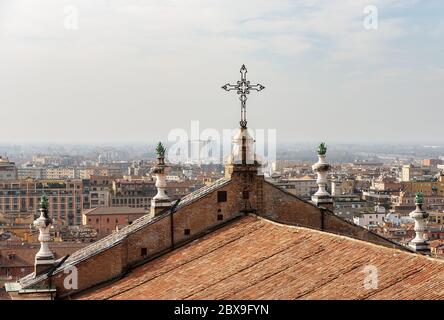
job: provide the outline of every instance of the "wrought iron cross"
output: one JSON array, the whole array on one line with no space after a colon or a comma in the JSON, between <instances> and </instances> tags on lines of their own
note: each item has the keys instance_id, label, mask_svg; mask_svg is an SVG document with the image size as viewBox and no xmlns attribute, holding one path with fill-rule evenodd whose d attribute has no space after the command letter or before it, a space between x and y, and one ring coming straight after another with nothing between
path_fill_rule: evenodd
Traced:
<instances>
[{"instance_id":1,"label":"wrought iron cross","mask_svg":"<svg viewBox=\"0 0 444 320\"><path fill-rule=\"evenodd\" d=\"M240 95L239 98L241 102L241 116L240 125L243 129L247 127L246 112L246 106L247 96L250 92L250 90L259 91L263 90L265 88L262 84L251 85L249 80L247 82L247 70L244 64L240 70L241 76L241 80L237 82L236 86L228 83L221 87L227 91L237 90L237 94Z\"/></svg>"}]
</instances>

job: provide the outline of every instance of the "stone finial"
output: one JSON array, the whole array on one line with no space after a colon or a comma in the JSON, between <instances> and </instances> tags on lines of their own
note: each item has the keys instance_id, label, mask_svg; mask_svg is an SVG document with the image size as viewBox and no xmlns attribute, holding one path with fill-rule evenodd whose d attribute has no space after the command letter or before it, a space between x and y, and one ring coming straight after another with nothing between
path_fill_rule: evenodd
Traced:
<instances>
[{"instance_id":1,"label":"stone finial","mask_svg":"<svg viewBox=\"0 0 444 320\"><path fill-rule=\"evenodd\" d=\"M51 240L50 233L50 228L52 224L52 220L48 217L48 210L49 204L48 199L45 194L40 197L39 208L40 215L33 223L35 227L39 229L39 234L38 239L40 243L40 249L35 257L35 274L36 276L48 270L53 266L54 262L54 256L49 248L48 244Z\"/></svg>"},{"instance_id":2,"label":"stone finial","mask_svg":"<svg viewBox=\"0 0 444 320\"><path fill-rule=\"evenodd\" d=\"M318 186L317 192L312 196L312 200L316 205L320 205L328 207L332 207L332 198L326 189L327 185L327 177L328 171L332 168L326 161L326 156L327 148L325 143L321 143L318 147L317 153L318 155L318 162L312 166L313 171L317 174L317 178L316 182Z\"/></svg>"},{"instance_id":3,"label":"stone finial","mask_svg":"<svg viewBox=\"0 0 444 320\"><path fill-rule=\"evenodd\" d=\"M166 193L166 187L167 187L165 170L166 166L164 160L166 150L160 141L156 148L157 158L159 163L153 168L152 173L154 173L156 177L156 181L155 185L157 189L157 193L151 201L151 205L150 212L153 216L167 208L171 206L171 202L170 199Z\"/></svg>"},{"instance_id":4,"label":"stone finial","mask_svg":"<svg viewBox=\"0 0 444 320\"><path fill-rule=\"evenodd\" d=\"M427 219L429 215L423 208L423 194L419 191L415 196L416 209L408 215L415 221L414 229L415 233L415 238L410 241L409 246L416 251L419 252L430 253L430 246L428 240L424 236L427 230Z\"/></svg>"}]
</instances>

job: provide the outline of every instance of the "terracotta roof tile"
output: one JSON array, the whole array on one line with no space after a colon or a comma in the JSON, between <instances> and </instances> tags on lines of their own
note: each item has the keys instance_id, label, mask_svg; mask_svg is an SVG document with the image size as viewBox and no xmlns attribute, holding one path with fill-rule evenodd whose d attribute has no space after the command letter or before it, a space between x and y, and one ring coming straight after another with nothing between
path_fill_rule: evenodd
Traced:
<instances>
[{"instance_id":1,"label":"terracotta roof tile","mask_svg":"<svg viewBox=\"0 0 444 320\"><path fill-rule=\"evenodd\" d=\"M223 228L135 269L124 278L101 288L83 294L78 298L87 299L381 299L444 298L444 262L419 255L379 246L362 241L304 228L281 225L249 215ZM377 289L365 289L366 274L364 270L365 266L375 266L378 272Z\"/></svg>"}]
</instances>

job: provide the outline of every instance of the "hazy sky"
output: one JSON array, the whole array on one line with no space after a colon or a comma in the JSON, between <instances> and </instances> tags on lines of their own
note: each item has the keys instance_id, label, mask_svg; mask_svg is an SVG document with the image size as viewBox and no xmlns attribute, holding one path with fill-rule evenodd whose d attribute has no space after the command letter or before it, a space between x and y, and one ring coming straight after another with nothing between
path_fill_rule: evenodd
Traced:
<instances>
[{"instance_id":1,"label":"hazy sky","mask_svg":"<svg viewBox=\"0 0 444 320\"><path fill-rule=\"evenodd\" d=\"M406 142L421 141L432 143L444 142L443 124L444 114L444 2L440 0L303 0L299 1L255 0L248 1L230 0L83 0L0 0L0 143L29 142L149 142L166 138L170 129L179 128L189 130L191 120L199 120L201 129L210 128L222 129L236 127L239 120L239 102L235 93L227 93L220 88L224 83L237 81L241 64L246 64L251 82L259 82L267 87L263 92L251 94L246 108L250 128L277 129L278 141L380 142L385 140ZM378 10L378 30L364 28L364 7L374 4ZM76 11L78 26L75 30Z\"/></svg>"}]
</instances>

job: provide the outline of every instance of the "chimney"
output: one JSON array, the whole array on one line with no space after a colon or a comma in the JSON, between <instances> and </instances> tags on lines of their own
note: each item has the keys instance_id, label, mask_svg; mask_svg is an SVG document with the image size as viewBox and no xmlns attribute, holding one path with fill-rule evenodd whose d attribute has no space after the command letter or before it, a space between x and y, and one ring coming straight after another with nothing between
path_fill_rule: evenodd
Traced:
<instances>
[{"instance_id":1,"label":"chimney","mask_svg":"<svg viewBox=\"0 0 444 320\"><path fill-rule=\"evenodd\" d=\"M52 220L48 217L48 198L43 194L40 199L40 217L34 221L34 226L39 229L39 234L38 239L40 243L40 249L35 257L35 277L48 271L53 267L54 263L54 257L53 253L49 250L48 242L51 240L50 235L50 228L52 224Z\"/></svg>"},{"instance_id":2,"label":"chimney","mask_svg":"<svg viewBox=\"0 0 444 320\"><path fill-rule=\"evenodd\" d=\"M416 209L409 214L410 217L415 220L414 230L416 234L415 238L410 241L409 245L413 250L417 252L430 253L430 246L428 240L424 239L424 235L427 229L426 223L429 215L423 208L423 195L421 192L417 192L415 197Z\"/></svg>"},{"instance_id":3,"label":"chimney","mask_svg":"<svg viewBox=\"0 0 444 320\"><path fill-rule=\"evenodd\" d=\"M158 162L154 168L152 172L156 175L156 183L157 193L151 201L150 213L153 217L157 215L164 210L170 207L171 203L170 199L166 193L166 177L165 170L167 166L165 164L165 152L166 150L163 146L161 142L159 142L156 149Z\"/></svg>"}]
</instances>

